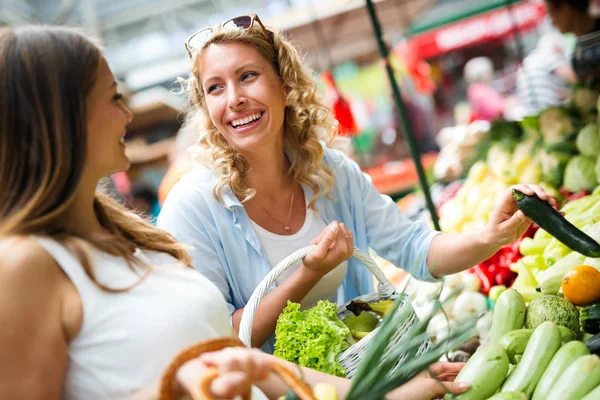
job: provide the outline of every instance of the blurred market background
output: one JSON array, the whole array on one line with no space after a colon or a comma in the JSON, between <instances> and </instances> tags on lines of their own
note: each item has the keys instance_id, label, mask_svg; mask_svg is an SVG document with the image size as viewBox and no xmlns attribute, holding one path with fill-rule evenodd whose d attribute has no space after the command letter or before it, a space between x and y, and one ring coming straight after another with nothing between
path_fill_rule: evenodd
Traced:
<instances>
[{"instance_id":1,"label":"blurred market background","mask_svg":"<svg viewBox=\"0 0 600 400\"><path fill-rule=\"evenodd\" d=\"M183 44L186 37L200 28L212 25L238 15L256 13L267 24L285 31L302 50L319 80L323 95L334 110L344 130L340 146L357 161L381 192L391 195L412 218L428 218L417 176L382 64L364 0L5 0L0 3L0 23L11 25L37 23L82 26L87 32L100 38L109 62L121 85L134 116L127 135L127 151L133 166L128 172L114 175L106 182L120 198L133 208L145 210L151 219L156 216L168 190L188 166L187 150L194 141L190 134L181 129L187 104L184 96L178 93L177 77L186 77L189 63ZM575 37L557 34L550 23L543 0L380 0L375 3L397 79L436 204L450 185L455 184L455 192L468 172L469 160L490 130L490 118L480 118L468 102L465 67L468 61L484 56L493 71L489 85L502 97L504 106L498 119L521 120L527 114L517 95L517 74L523 59L533 50L544 35L559 35L567 60L575 45Z\"/></svg>"}]
</instances>

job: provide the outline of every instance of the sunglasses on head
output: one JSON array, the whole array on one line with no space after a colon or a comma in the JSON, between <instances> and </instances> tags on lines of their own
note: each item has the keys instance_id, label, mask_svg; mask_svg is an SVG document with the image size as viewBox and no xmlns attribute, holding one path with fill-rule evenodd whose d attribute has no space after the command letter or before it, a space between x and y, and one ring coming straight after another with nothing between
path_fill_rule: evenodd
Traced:
<instances>
[{"instance_id":1,"label":"sunglasses on head","mask_svg":"<svg viewBox=\"0 0 600 400\"><path fill-rule=\"evenodd\" d=\"M262 23L256 14L252 14L250 15L245 15L236 17L228 20L215 27L204 28L196 32L187 38L188 39L184 42L189 57L192 58L193 52L203 46L210 38L215 30L219 29L230 30L245 30L252 29L256 21L267 36L269 36L269 32Z\"/></svg>"}]
</instances>

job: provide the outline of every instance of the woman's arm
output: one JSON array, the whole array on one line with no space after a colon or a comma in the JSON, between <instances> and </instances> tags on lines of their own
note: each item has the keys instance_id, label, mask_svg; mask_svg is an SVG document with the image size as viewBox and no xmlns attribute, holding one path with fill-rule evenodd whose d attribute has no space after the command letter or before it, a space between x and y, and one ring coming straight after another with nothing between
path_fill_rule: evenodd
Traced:
<instances>
[{"instance_id":1,"label":"woman's arm","mask_svg":"<svg viewBox=\"0 0 600 400\"><path fill-rule=\"evenodd\" d=\"M263 344L274 332L278 318L288 301L299 302L305 297L321 278L342 262L351 257L353 252L353 245L351 232L346 229L345 225L333 221L313 243L318 246L305 257L303 262L295 273L261 300L253 322L252 337L252 346L257 347ZM234 329L238 332L244 308L234 311L232 320Z\"/></svg>"},{"instance_id":2,"label":"woman's arm","mask_svg":"<svg viewBox=\"0 0 600 400\"><path fill-rule=\"evenodd\" d=\"M0 332L0 386L3 398L14 399L48 400L61 398L62 385L68 361L67 354L68 345L61 316L63 304L61 292L67 278L52 258L31 239L16 238L0 240L0 321L4 321Z\"/></svg>"},{"instance_id":3,"label":"woman's arm","mask_svg":"<svg viewBox=\"0 0 600 400\"><path fill-rule=\"evenodd\" d=\"M509 188L504 194L491 214L490 220L486 226L480 230L471 231L459 234L441 234L436 236L431 243L427 258L430 272L437 277L462 271L484 261L499 250L503 245L511 243L520 238L529 227L532 221L524 215L522 211L518 210L516 203L512 196L512 189L517 189L527 195L537 194L539 198L547 201L552 205L556 205L556 201L549 196L542 188L536 185L516 185Z\"/></svg>"}]
</instances>

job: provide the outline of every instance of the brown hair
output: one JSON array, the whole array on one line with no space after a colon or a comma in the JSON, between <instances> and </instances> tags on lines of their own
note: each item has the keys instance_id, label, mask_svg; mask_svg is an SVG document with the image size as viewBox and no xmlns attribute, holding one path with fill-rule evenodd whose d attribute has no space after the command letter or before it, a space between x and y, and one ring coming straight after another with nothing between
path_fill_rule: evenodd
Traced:
<instances>
[{"instance_id":1,"label":"brown hair","mask_svg":"<svg viewBox=\"0 0 600 400\"><path fill-rule=\"evenodd\" d=\"M590 4L589 0L546 0L546 2L556 8L560 7L562 5L568 5L572 7L577 11L587 13L589 8L589 4Z\"/></svg>"},{"instance_id":2,"label":"brown hair","mask_svg":"<svg viewBox=\"0 0 600 400\"><path fill-rule=\"evenodd\" d=\"M286 86L287 90L284 124L284 144L294 178L298 183L307 185L314 193L308 207L315 209L316 199L321 195L328 196L335 182L331 169L323 162L323 144L330 145L336 136L338 124L329 109L317 98L317 84L310 70L302 63L300 55L292 43L274 29L269 28L268 35L257 25L250 30L216 30L208 41L194 53L191 72L193 77L189 86L189 93L194 107L189 111L187 123L193 125L199 138L198 144L205 156L209 156L205 163L214 167L219 179L214 189L214 196L221 201L221 191L226 185L230 185L234 193L247 201L255 195L255 190L244 186L241 180L249 173L249 165L242 155L233 149L212 123L204 102L204 94L200 79L199 64L198 60L204 50L211 44L242 43L252 47L273 66L275 72Z\"/></svg>"},{"instance_id":3,"label":"brown hair","mask_svg":"<svg viewBox=\"0 0 600 400\"><path fill-rule=\"evenodd\" d=\"M14 235L38 235L51 237L61 242L76 254L86 272L95 283L107 291L120 291L125 290L105 287L97 281L88 255L90 245L104 252L125 258L131 269L135 271L134 265L145 266L133 256L133 247L166 252L189 265L190 259L184 248L169 235L134 215L107 195L97 192L94 201L94 208L99 221L111 234L75 234L63 223L65 214L73 202L86 160L87 131L86 124L86 100L95 83L98 68L102 55L97 45L76 30L62 27L30 26L25 28L0 28L0 145L0 237Z\"/></svg>"}]
</instances>

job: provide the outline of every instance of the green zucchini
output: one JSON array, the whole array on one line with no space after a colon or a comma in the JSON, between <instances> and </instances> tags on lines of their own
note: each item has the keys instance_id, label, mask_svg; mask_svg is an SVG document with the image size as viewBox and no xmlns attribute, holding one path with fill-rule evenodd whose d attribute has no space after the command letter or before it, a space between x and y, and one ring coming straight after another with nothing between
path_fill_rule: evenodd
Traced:
<instances>
[{"instance_id":1,"label":"green zucchini","mask_svg":"<svg viewBox=\"0 0 600 400\"><path fill-rule=\"evenodd\" d=\"M558 327L560 331L562 339L562 343L564 344L577 339L576 334L569 328L559 325L558 326Z\"/></svg>"},{"instance_id":2,"label":"green zucchini","mask_svg":"<svg viewBox=\"0 0 600 400\"><path fill-rule=\"evenodd\" d=\"M547 202L542 200L535 194L531 196L526 195L517 189L513 189L512 194L520 210L541 228L545 230L570 249L586 256L596 258L600 257L600 244L569 222Z\"/></svg>"},{"instance_id":3,"label":"green zucchini","mask_svg":"<svg viewBox=\"0 0 600 400\"><path fill-rule=\"evenodd\" d=\"M535 389L532 400L545 400L550 393L552 387L563 372L578 358L590 354L590 353L587 347L583 342L577 341L571 341L571 342L564 344L557 352L544 372Z\"/></svg>"},{"instance_id":4,"label":"green zucchini","mask_svg":"<svg viewBox=\"0 0 600 400\"><path fill-rule=\"evenodd\" d=\"M596 355L586 355L580 357L571 364L551 388L546 400L579 400L593 390L600 384L600 358Z\"/></svg>"},{"instance_id":5,"label":"green zucchini","mask_svg":"<svg viewBox=\"0 0 600 400\"><path fill-rule=\"evenodd\" d=\"M580 319L581 325L583 329L586 333L595 334L600 333L600 302L596 302L588 305L580 311Z\"/></svg>"},{"instance_id":6,"label":"green zucchini","mask_svg":"<svg viewBox=\"0 0 600 400\"><path fill-rule=\"evenodd\" d=\"M506 377L509 367L509 361L505 351L501 346L495 345L481 346L467 362L455 379L456 382L468 382L471 386L469 390L455 397L448 395L444 399L477 400L486 399L495 394Z\"/></svg>"},{"instance_id":7,"label":"green zucchini","mask_svg":"<svg viewBox=\"0 0 600 400\"><path fill-rule=\"evenodd\" d=\"M517 291L513 289L508 289L500 294L495 304L492 319L492 323L489 335L489 340L488 344L494 345L498 345L503 335L511 331L522 328L525 319L526 309L526 305L522 295Z\"/></svg>"},{"instance_id":8,"label":"green zucchini","mask_svg":"<svg viewBox=\"0 0 600 400\"><path fill-rule=\"evenodd\" d=\"M533 332L533 329L517 329L504 334L500 340L500 344L506 351L511 364L517 364L524 352L527 344ZM577 339L575 334L571 329L558 325L562 340L562 344L568 343Z\"/></svg>"},{"instance_id":9,"label":"green zucchini","mask_svg":"<svg viewBox=\"0 0 600 400\"><path fill-rule=\"evenodd\" d=\"M586 340L585 343L588 348L592 354L595 354L600 355L600 333L599 333Z\"/></svg>"},{"instance_id":10,"label":"green zucchini","mask_svg":"<svg viewBox=\"0 0 600 400\"><path fill-rule=\"evenodd\" d=\"M533 332L533 329L519 329L508 332L502 336L500 340L500 344L505 350L510 360L511 364L518 364L517 360L515 357L523 354L530 338Z\"/></svg>"},{"instance_id":11,"label":"green zucchini","mask_svg":"<svg viewBox=\"0 0 600 400\"><path fill-rule=\"evenodd\" d=\"M489 400L528 400L528 396L523 393L519 392L506 392L502 393L502 392L496 394L488 399Z\"/></svg>"},{"instance_id":12,"label":"green zucchini","mask_svg":"<svg viewBox=\"0 0 600 400\"><path fill-rule=\"evenodd\" d=\"M538 326L534 331L526 347L523 357L502 387L501 392L511 392L515 391L524 393L528 396L532 395L535 388L541 377L551 360L562 344L562 339L557 325L550 321L546 321Z\"/></svg>"},{"instance_id":13,"label":"green zucchini","mask_svg":"<svg viewBox=\"0 0 600 400\"><path fill-rule=\"evenodd\" d=\"M580 400L596 400L600 399L600 385L599 385Z\"/></svg>"}]
</instances>

